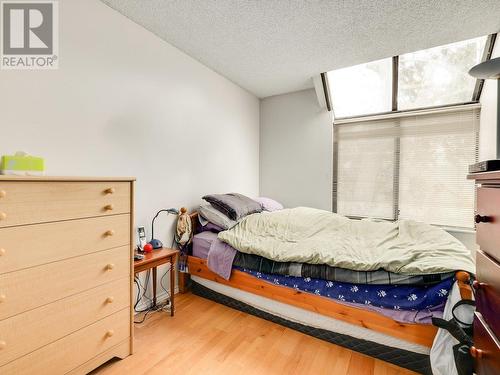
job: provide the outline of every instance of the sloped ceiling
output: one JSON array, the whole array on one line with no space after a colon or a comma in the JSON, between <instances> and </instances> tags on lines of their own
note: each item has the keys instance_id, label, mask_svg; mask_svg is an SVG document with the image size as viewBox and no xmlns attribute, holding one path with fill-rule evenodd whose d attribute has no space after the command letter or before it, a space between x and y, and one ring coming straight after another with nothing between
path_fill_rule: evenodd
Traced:
<instances>
[{"instance_id":1,"label":"sloped ceiling","mask_svg":"<svg viewBox=\"0 0 500 375\"><path fill-rule=\"evenodd\" d=\"M261 98L312 87L311 77L322 72L413 51L467 39L500 31L500 0L354 0L350 1L302 0L100 0L212 69Z\"/></svg>"}]
</instances>

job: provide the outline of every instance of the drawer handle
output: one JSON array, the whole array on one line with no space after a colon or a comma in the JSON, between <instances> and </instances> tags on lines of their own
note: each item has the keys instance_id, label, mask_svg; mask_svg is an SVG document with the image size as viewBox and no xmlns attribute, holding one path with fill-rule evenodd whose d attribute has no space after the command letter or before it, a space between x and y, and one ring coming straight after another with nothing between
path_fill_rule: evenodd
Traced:
<instances>
[{"instance_id":1,"label":"drawer handle","mask_svg":"<svg viewBox=\"0 0 500 375\"><path fill-rule=\"evenodd\" d=\"M487 284L482 282L477 281L479 280L474 280L472 286L473 284L474 289L478 290L487 286Z\"/></svg>"},{"instance_id":2,"label":"drawer handle","mask_svg":"<svg viewBox=\"0 0 500 375\"><path fill-rule=\"evenodd\" d=\"M112 204L107 204L109 205L104 206L104 210L106 211L110 211L114 209L112 208L114 208Z\"/></svg>"},{"instance_id":3,"label":"drawer handle","mask_svg":"<svg viewBox=\"0 0 500 375\"><path fill-rule=\"evenodd\" d=\"M110 296L106 298L106 303L110 304L114 302L114 297Z\"/></svg>"},{"instance_id":4,"label":"drawer handle","mask_svg":"<svg viewBox=\"0 0 500 375\"><path fill-rule=\"evenodd\" d=\"M115 192L115 188L112 187L110 188L105 189L104 193L107 195L110 194L114 194Z\"/></svg>"},{"instance_id":5,"label":"drawer handle","mask_svg":"<svg viewBox=\"0 0 500 375\"><path fill-rule=\"evenodd\" d=\"M7 194L5 190L0 190L0 198L5 198Z\"/></svg>"},{"instance_id":6,"label":"drawer handle","mask_svg":"<svg viewBox=\"0 0 500 375\"><path fill-rule=\"evenodd\" d=\"M112 263L110 263L106 265L106 270L110 270L114 269L114 264Z\"/></svg>"},{"instance_id":7,"label":"drawer handle","mask_svg":"<svg viewBox=\"0 0 500 375\"><path fill-rule=\"evenodd\" d=\"M0 294L0 303L5 302L6 300L6 295L4 294Z\"/></svg>"},{"instance_id":8,"label":"drawer handle","mask_svg":"<svg viewBox=\"0 0 500 375\"><path fill-rule=\"evenodd\" d=\"M109 230L105 232L104 235L105 237L109 237L114 235L115 233L115 231L113 230Z\"/></svg>"},{"instance_id":9,"label":"drawer handle","mask_svg":"<svg viewBox=\"0 0 500 375\"><path fill-rule=\"evenodd\" d=\"M0 256L2 256L6 254L6 250L4 248L0 248Z\"/></svg>"},{"instance_id":10,"label":"drawer handle","mask_svg":"<svg viewBox=\"0 0 500 375\"><path fill-rule=\"evenodd\" d=\"M3 212L0 212L0 220L5 220L7 218L7 214Z\"/></svg>"},{"instance_id":11,"label":"drawer handle","mask_svg":"<svg viewBox=\"0 0 500 375\"><path fill-rule=\"evenodd\" d=\"M5 349L7 345L8 344L4 341L0 341L0 350Z\"/></svg>"},{"instance_id":12,"label":"drawer handle","mask_svg":"<svg viewBox=\"0 0 500 375\"><path fill-rule=\"evenodd\" d=\"M108 338L113 336L114 334L114 330L111 329L107 331L105 336Z\"/></svg>"},{"instance_id":13,"label":"drawer handle","mask_svg":"<svg viewBox=\"0 0 500 375\"><path fill-rule=\"evenodd\" d=\"M492 218L490 216L484 215L476 214L474 218L476 224L483 223L485 223L492 222Z\"/></svg>"},{"instance_id":14,"label":"drawer handle","mask_svg":"<svg viewBox=\"0 0 500 375\"><path fill-rule=\"evenodd\" d=\"M483 354L483 350L479 349L474 346L471 346L470 351L471 356L474 358L478 359L482 358Z\"/></svg>"}]
</instances>

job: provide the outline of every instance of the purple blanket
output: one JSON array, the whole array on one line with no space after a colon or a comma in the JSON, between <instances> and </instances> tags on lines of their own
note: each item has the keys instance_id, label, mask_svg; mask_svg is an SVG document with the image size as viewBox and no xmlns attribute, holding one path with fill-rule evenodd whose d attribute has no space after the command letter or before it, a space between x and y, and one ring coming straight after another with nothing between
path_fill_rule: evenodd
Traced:
<instances>
[{"instance_id":1,"label":"purple blanket","mask_svg":"<svg viewBox=\"0 0 500 375\"><path fill-rule=\"evenodd\" d=\"M210 249L208 254L207 263L209 269L215 273L223 277L224 279L229 280L231 273L234 259L237 251L234 248L218 239L219 238L215 238L211 244Z\"/></svg>"},{"instance_id":2,"label":"purple blanket","mask_svg":"<svg viewBox=\"0 0 500 375\"><path fill-rule=\"evenodd\" d=\"M337 300L336 302L347 305L353 307L374 311L390 318L396 321L403 323L428 324L432 324L432 317L442 318L444 310L445 303L426 309L415 311L395 310L368 305L363 305L355 303L343 302Z\"/></svg>"}]
</instances>

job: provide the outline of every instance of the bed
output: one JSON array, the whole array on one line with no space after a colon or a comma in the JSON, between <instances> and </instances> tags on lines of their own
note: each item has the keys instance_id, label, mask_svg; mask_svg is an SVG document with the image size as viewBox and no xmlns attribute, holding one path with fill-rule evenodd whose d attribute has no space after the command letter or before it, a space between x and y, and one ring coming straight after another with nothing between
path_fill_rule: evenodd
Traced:
<instances>
[{"instance_id":1,"label":"bed","mask_svg":"<svg viewBox=\"0 0 500 375\"><path fill-rule=\"evenodd\" d=\"M429 351L437 331L437 327L427 324L419 324L403 323L382 315L377 312L346 305L325 297L305 292L281 285L276 285L242 270L234 269L229 281L211 271L207 265L207 247L198 248L187 259L188 273L180 274L179 282L181 292L185 290L189 279L190 288L194 293L232 307L322 339L421 373L431 373L429 358ZM470 274L461 271L456 273L457 286L462 299L471 299L469 284ZM190 214L194 229L198 227L198 213Z\"/></svg>"}]
</instances>

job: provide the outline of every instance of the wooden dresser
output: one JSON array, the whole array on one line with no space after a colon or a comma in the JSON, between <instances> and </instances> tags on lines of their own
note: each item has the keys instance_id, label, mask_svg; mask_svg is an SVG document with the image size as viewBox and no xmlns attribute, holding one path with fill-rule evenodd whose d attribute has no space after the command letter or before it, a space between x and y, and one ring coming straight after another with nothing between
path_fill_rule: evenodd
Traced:
<instances>
[{"instance_id":1,"label":"wooden dresser","mask_svg":"<svg viewBox=\"0 0 500 375\"><path fill-rule=\"evenodd\" d=\"M474 322L474 345L471 349L471 353L475 360L475 372L479 375L500 375L500 246L500 172L487 172L470 175L467 178L476 180L476 213L475 218L476 226L477 242L480 248L476 255L476 273L477 279L474 283L477 309Z\"/></svg>"},{"instance_id":2,"label":"wooden dresser","mask_svg":"<svg viewBox=\"0 0 500 375\"><path fill-rule=\"evenodd\" d=\"M133 341L132 298L133 239L132 235L134 179L128 178L31 178L0 176L0 375L85 374L115 356L123 358L131 354Z\"/></svg>"}]
</instances>

